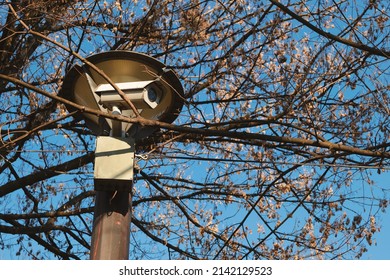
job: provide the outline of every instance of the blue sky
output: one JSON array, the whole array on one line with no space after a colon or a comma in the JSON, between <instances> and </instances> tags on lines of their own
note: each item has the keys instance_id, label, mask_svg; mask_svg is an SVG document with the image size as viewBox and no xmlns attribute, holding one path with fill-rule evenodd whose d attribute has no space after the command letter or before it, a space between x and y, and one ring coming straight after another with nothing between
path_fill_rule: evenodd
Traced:
<instances>
[{"instance_id":1,"label":"blue sky","mask_svg":"<svg viewBox=\"0 0 390 280\"><path fill-rule=\"evenodd\" d=\"M368 252L363 255L363 259L390 259L390 242L388 237L390 236L390 209L385 213L381 213L381 216L376 220L381 227L381 231L376 233L374 236L374 244L370 247L368 247ZM377 181L376 183L390 190L390 174L388 173L386 174L382 174L381 176L375 175ZM15 251L9 251L5 250L0 253L0 259L9 258L16 258L15 253L16 249L12 249ZM30 170L25 170L26 174L30 172ZM89 51L90 47L84 48ZM372 174L377 174L374 170ZM15 243L17 238L14 238ZM53 143L57 143L53 141Z\"/></svg>"},{"instance_id":2,"label":"blue sky","mask_svg":"<svg viewBox=\"0 0 390 280\"><path fill-rule=\"evenodd\" d=\"M390 242L389 238L390 234L390 212L388 211L382 216L381 221L382 228L380 232L376 234L375 239L377 244L373 244L372 246L368 248L368 252L364 254L362 259L373 260L390 260Z\"/></svg>"},{"instance_id":3,"label":"blue sky","mask_svg":"<svg viewBox=\"0 0 390 280\"><path fill-rule=\"evenodd\" d=\"M375 241L372 246L368 247L368 251L364 254L362 259L377 260L390 260L390 209L387 209L385 213L381 213L381 217L378 217L378 222L382 229L373 236ZM377 178L377 183L384 187L389 188L390 186L390 173L388 172Z\"/></svg>"}]
</instances>

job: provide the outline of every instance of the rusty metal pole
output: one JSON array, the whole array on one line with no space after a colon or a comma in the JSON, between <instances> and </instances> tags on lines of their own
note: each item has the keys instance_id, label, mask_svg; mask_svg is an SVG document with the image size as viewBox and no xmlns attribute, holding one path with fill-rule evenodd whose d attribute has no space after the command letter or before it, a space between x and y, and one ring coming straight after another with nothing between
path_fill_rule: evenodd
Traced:
<instances>
[{"instance_id":1,"label":"rusty metal pole","mask_svg":"<svg viewBox=\"0 0 390 280\"><path fill-rule=\"evenodd\" d=\"M134 143L133 139L129 139L109 137L98 137L95 155L94 180L96 193L96 197L91 247L90 260L127 260L129 257L130 233L131 215L131 192L133 180Z\"/></svg>"},{"instance_id":2,"label":"rusty metal pole","mask_svg":"<svg viewBox=\"0 0 390 280\"><path fill-rule=\"evenodd\" d=\"M127 191L97 191L94 218L94 223L91 246L91 253L90 258L93 260L127 260L129 257L130 231L131 215L131 193Z\"/></svg>"}]
</instances>

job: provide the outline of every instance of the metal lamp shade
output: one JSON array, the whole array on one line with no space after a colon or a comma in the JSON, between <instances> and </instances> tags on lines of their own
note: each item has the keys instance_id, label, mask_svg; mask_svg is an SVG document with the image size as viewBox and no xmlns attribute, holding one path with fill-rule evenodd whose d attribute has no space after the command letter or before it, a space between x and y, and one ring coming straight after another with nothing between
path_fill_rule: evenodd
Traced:
<instances>
[{"instance_id":1,"label":"metal lamp shade","mask_svg":"<svg viewBox=\"0 0 390 280\"><path fill-rule=\"evenodd\" d=\"M139 111L141 116L148 119L171 123L176 119L183 105L183 96L184 90L178 78L173 70L167 69L165 65L157 60L147 55L135 52L127 51L110 51L92 55L86 59L101 70L116 84L135 82L151 81L155 80L162 92L158 105L153 108L143 108ZM105 112L110 111L99 103L97 94L91 87L88 75L97 86L109 83L104 78L90 67L85 65L74 65L65 76L60 95L65 98L80 105ZM112 120L86 113L81 113L77 116L84 119L89 129L96 135L108 135L112 128ZM123 130L130 136L136 139L143 138L149 136L154 130L153 128L143 127L129 123L123 123ZM131 117L135 114L128 108L123 115ZM72 112L76 109L68 105L67 106L68 111Z\"/></svg>"}]
</instances>

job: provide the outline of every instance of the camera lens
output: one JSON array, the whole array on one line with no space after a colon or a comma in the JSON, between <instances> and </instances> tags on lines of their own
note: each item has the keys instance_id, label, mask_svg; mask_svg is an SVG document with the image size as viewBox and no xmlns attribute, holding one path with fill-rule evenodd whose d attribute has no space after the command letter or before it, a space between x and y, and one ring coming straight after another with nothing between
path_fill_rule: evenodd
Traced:
<instances>
[{"instance_id":1,"label":"camera lens","mask_svg":"<svg viewBox=\"0 0 390 280\"><path fill-rule=\"evenodd\" d=\"M149 87L148 94L148 98L151 102L155 102L157 100L158 96L157 92L156 91L152 86L150 89Z\"/></svg>"}]
</instances>

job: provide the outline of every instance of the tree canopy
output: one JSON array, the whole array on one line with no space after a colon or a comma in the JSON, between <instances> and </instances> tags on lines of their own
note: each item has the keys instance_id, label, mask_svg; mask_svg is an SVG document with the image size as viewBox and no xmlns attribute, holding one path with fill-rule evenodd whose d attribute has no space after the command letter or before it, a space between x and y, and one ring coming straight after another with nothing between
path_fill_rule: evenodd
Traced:
<instances>
[{"instance_id":1,"label":"tree canopy","mask_svg":"<svg viewBox=\"0 0 390 280\"><path fill-rule=\"evenodd\" d=\"M191 0L102 1L84 0L9 0L0 3L0 248L11 252L13 258L42 259L86 259L89 255L94 202L93 169L95 138L84 124L64 107L70 102L59 95L63 79L72 65L84 62L89 55L110 50L128 50L149 54L177 72L185 90L184 108L173 124L133 117L124 121L159 128L159 132L137 143L135 179L133 188L130 257L134 259L310 259L359 258L374 241L380 215L387 208L389 186L377 185L372 178L387 171L390 159L389 68L390 49L389 2L378 0L265 0L259 1L243 0L225 1Z\"/></svg>"}]
</instances>

